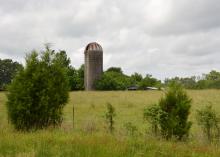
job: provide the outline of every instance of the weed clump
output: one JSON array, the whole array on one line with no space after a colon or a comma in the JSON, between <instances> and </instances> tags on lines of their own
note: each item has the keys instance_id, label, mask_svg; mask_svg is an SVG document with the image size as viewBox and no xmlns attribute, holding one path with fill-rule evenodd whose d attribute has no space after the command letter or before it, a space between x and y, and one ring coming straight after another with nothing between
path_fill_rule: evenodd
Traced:
<instances>
[{"instance_id":1,"label":"weed clump","mask_svg":"<svg viewBox=\"0 0 220 157\"><path fill-rule=\"evenodd\" d=\"M150 123L152 131L154 135L158 135L160 130L160 123L161 117L163 113L162 109L161 108L158 104L155 104L149 107L144 109L144 120L148 121Z\"/></svg>"},{"instance_id":2,"label":"weed clump","mask_svg":"<svg viewBox=\"0 0 220 157\"><path fill-rule=\"evenodd\" d=\"M165 97L161 98L158 104L145 109L144 112L144 118L148 120L151 123L154 134L158 134L159 131L161 135L167 139L174 138L178 138L176 139L181 140L183 137L188 136L190 128L192 124L192 123L188 121L188 117L190 113L191 104L191 100L183 89L181 85L176 83L171 83L168 90L165 93Z\"/></svg>"},{"instance_id":3,"label":"weed clump","mask_svg":"<svg viewBox=\"0 0 220 157\"><path fill-rule=\"evenodd\" d=\"M206 136L207 138L210 142L214 140L212 139L218 138L220 135L220 129L219 125L220 121L220 118L212 107L211 105L208 105L203 108L199 110L197 110L197 114L196 117L198 125L202 128L203 132Z\"/></svg>"},{"instance_id":4,"label":"weed clump","mask_svg":"<svg viewBox=\"0 0 220 157\"><path fill-rule=\"evenodd\" d=\"M115 109L110 103L107 103L107 110L105 114L105 117L108 128L111 133L113 133L114 129L114 117L116 116Z\"/></svg>"}]
</instances>

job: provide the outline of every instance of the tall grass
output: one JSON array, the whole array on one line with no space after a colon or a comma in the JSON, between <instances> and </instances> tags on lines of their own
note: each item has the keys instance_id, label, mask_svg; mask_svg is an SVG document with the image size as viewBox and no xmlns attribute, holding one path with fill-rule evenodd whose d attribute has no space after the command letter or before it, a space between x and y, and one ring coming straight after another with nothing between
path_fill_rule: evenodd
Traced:
<instances>
[{"instance_id":1,"label":"tall grass","mask_svg":"<svg viewBox=\"0 0 220 157\"><path fill-rule=\"evenodd\" d=\"M197 157L220 156L220 150L218 144L208 144L204 139L200 129L196 124L195 119L195 110L211 102L213 106L220 114L220 90L208 90L194 91L192 90L187 92L193 99L193 105L190 118L193 123L190 139L184 142L166 141L154 137L145 133L149 129L143 120L143 110L145 107L158 101L164 92L152 91L122 92L70 92L70 100L64 111L64 121L61 128L43 130L36 132L29 133L17 132L13 130L12 126L8 124L6 108L4 104L6 101L5 93L0 93L0 156L10 156L21 157L25 156L30 157L68 156L85 157L101 157L124 156L128 157L139 156L156 156L173 157L192 156ZM117 115L115 118L115 131L114 135L108 134L106 130L104 115L107 102L110 102L115 108ZM130 122L136 126L138 131L138 136L133 137L126 134L126 129L123 125ZM72 108L74 104L75 110L75 125L73 130L72 126Z\"/></svg>"}]
</instances>

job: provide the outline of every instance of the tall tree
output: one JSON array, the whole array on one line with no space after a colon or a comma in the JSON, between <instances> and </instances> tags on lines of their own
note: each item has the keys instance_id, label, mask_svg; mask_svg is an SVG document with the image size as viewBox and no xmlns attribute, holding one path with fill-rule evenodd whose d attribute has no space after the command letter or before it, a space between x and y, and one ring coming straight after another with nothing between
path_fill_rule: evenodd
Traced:
<instances>
[{"instance_id":1,"label":"tall tree","mask_svg":"<svg viewBox=\"0 0 220 157\"><path fill-rule=\"evenodd\" d=\"M67 68L70 68L71 67L70 63L71 65L71 60L70 59L67 55L66 51L62 50L61 50L57 53L56 54L56 58L58 58L60 63L62 63L63 66Z\"/></svg>"},{"instance_id":2,"label":"tall tree","mask_svg":"<svg viewBox=\"0 0 220 157\"><path fill-rule=\"evenodd\" d=\"M135 73L131 75L130 80L131 78L131 85L138 85L143 79L142 75L138 73L135 72Z\"/></svg>"},{"instance_id":3,"label":"tall tree","mask_svg":"<svg viewBox=\"0 0 220 157\"><path fill-rule=\"evenodd\" d=\"M139 88L142 89L147 88L145 87L150 87L155 86L160 87L161 85L161 81L156 79L157 78L152 77L152 75L148 74L144 77L146 78L143 78L141 82L139 84Z\"/></svg>"},{"instance_id":4,"label":"tall tree","mask_svg":"<svg viewBox=\"0 0 220 157\"><path fill-rule=\"evenodd\" d=\"M0 58L0 90L6 89L5 88L5 86L9 84L10 82L11 84L12 79L13 79L17 72L23 68L23 66L17 62L15 62L10 59L6 59L2 60Z\"/></svg>"},{"instance_id":5,"label":"tall tree","mask_svg":"<svg viewBox=\"0 0 220 157\"><path fill-rule=\"evenodd\" d=\"M107 69L106 72L115 72L123 74L123 72L121 68L119 67L111 67Z\"/></svg>"},{"instance_id":6,"label":"tall tree","mask_svg":"<svg viewBox=\"0 0 220 157\"><path fill-rule=\"evenodd\" d=\"M67 55L66 51L62 50L60 50L57 54L56 52L56 57L60 59L59 60L62 64L67 70L67 74L69 82L69 86L70 90L83 90L84 88L84 65L80 65L82 66L78 69L75 69L75 68L71 66L71 61L69 57Z\"/></svg>"},{"instance_id":7,"label":"tall tree","mask_svg":"<svg viewBox=\"0 0 220 157\"><path fill-rule=\"evenodd\" d=\"M82 64L78 70L78 88L79 90L83 90L84 88L84 63L83 66Z\"/></svg>"},{"instance_id":8,"label":"tall tree","mask_svg":"<svg viewBox=\"0 0 220 157\"><path fill-rule=\"evenodd\" d=\"M70 67L68 71L68 75L69 79L70 87L71 90L83 90L84 88L84 65L80 65L82 66L78 69L73 68L75 67Z\"/></svg>"}]
</instances>

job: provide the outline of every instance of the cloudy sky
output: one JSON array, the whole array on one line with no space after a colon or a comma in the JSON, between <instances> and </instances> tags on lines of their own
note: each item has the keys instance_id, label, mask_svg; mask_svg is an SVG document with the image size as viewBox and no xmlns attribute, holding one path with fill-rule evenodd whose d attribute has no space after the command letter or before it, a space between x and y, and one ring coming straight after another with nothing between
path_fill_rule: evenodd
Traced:
<instances>
[{"instance_id":1,"label":"cloudy sky","mask_svg":"<svg viewBox=\"0 0 220 157\"><path fill-rule=\"evenodd\" d=\"M20 62L24 63L25 54L29 52L33 49L42 50L45 43L53 43L53 49L62 49L66 50L72 62L73 66L78 67L83 64L84 58L83 54L84 48L89 42L95 41L101 44L104 50L104 67L105 69L111 66L117 66L121 67L125 73L130 74L134 72L138 72L144 74L148 73L158 78L163 79L166 77L199 75L208 72L213 69L220 71L220 0L119 0L19 0L0 0L0 58L11 58Z\"/></svg>"}]
</instances>

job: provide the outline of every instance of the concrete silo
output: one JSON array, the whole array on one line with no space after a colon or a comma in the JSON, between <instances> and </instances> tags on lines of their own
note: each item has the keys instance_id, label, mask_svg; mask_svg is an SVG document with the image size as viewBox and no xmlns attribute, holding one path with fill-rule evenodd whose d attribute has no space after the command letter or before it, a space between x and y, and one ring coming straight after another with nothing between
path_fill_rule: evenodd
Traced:
<instances>
[{"instance_id":1,"label":"concrete silo","mask_svg":"<svg viewBox=\"0 0 220 157\"><path fill-rule=\"evenodd\" d=\"M91 90L95 90L95 87L94 82L101 77L101 76L103 72L103 50L101 46L98 43L94 42L93 43L89 43L86 47L84 52L85 56L85 76L84 80L85 90L89 91Z\"/></svg>"}]
</instances>

